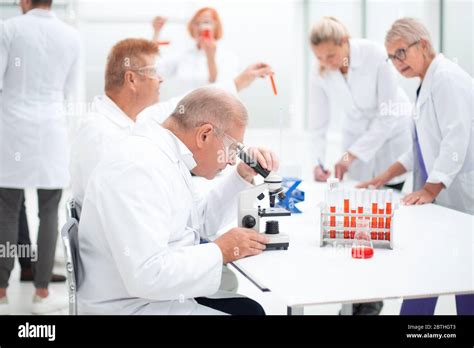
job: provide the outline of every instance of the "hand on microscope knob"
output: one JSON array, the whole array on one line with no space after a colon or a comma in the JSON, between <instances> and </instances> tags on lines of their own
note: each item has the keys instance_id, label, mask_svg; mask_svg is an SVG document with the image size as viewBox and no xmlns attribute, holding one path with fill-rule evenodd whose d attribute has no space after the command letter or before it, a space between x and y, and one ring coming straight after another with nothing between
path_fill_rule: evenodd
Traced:
<instances>
[{"instance_id":1,"label":"hand on microscope knob","mask_svg":"<svg viewBox=\"0 0 474 348\"><path fill-rule=\"evenodd\" d=\"M279 167L279 161L277 155L272 151L268 149L261 147L251 147L247 149L247 153L255 160L265 169L269 171L277 171ZM249 166L243 162L240 162L237 167L237 170L240 176L245 180L251 183L253 182L253 178L258 174Z\"/></svg>"},{"instance_id":2,"label":"hand on microscope knob","mask_svg":"<svg viewBox=\"0 0 474 348\"><path fill-rule=\"evenodd\" d=\"M248 256L260 254L265 248L265 244L269 242L269 239L262 234L255 231L255 230L244 228L233 228L215 240L214 242L220 249L223 255L223 263L226 264L242 258Z\"/></svg>"}]
</instances>

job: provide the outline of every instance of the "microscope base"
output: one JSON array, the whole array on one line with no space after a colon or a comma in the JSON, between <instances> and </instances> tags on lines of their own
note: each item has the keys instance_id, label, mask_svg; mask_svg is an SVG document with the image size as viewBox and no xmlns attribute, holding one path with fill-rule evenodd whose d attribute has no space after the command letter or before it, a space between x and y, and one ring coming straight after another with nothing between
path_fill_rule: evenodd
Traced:
<instances>
[{"instance_id":1,"label":"microscope base","mask_svg":"<svg viewBox=\"0 0 474 348\"><path fill-rule=\"evenodd\" d=\"M270 250L287 250L289 246L289 236L285 234L269 234L265 233L266 234L264 235L270 239L269 243L266 244L266 248L265 251Z\"/></svg>"}]
</instances>

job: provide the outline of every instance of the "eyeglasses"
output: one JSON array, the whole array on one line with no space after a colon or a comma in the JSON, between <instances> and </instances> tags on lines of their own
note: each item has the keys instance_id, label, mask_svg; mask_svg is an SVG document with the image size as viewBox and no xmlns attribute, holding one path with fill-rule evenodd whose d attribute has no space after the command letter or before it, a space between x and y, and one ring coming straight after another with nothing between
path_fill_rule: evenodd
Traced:
<instances>
[{"instance_id":1,"label":"eyeglasses","mask_svg":"<svg viewBox=\"0 0 474 348\"><path fill-rule=\"evenodd\" d=\"M213 125L214 132L215 132L217 136L222 138L222 140L224 147L226 157L228 161L234 162L239 154L242 150L243 149L243 145L238 141L223 131Z\"/></svg>"},{"instance_id":2,"label":"eyeglasses","mask_svg":"<svg viewBox=\"0 0 474 348\"><path fill-rule=\"evenodd\" d=\"M164 80L163 79L159 74L157 70L155 65L149 65L140 68L134 69L130 69L134 71L135 71L139 74L146 77L157 80L161 83L163 83ZM152 72L151 73L146 73L146 71Z\"/></svg>"},{"instance_id":3,"label":"eyeglasses","mask_svg":"<svg viewBox=\"0 0 474 348\"><path fill-rule=\"evenodd\" d=\"M396 50L394 55L391 55L389 54L387 59L385 60L389 61L389 60L393 62L396 59L402 62L406 59L406 54L409 48L419 43L421 41L419 40L418 40L409 45L405 48L401 48Z\"/></svg>"}]
</instances>

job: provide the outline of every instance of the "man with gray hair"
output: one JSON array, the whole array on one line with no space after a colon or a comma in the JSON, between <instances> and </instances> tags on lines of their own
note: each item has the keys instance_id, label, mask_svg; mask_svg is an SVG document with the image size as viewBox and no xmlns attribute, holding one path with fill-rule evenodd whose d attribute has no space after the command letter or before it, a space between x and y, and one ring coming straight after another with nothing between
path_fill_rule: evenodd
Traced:
<instances>
[{"instance_id":1,"label":"man with gray hair","mask_svg":"<svg viewBox=\"0 0 474 348\"><path fill-rule=\"evenodd\" d=\"M92 174L85 195L80 225L80 250L84 273L84 282L78 286L79 313L96 314L264 314L262 307L254 301L243 297L224 298L218 293L223 265L244 257L261 253L265 249L266 237L250 229L233 228L217 237L216 232L235 219L236 197L240 191L251 186L255 171L242 162L203 198L196 196L190 172L211 180L229 164L236 164L237 144L243 140L248 117L246 109L235 96L214 87L204 87L191 92L180 101L172 114L162 125L154 118L138 119L133 133L104 156ZM255 147L250 153L269 171L278 169L278 160L271 151ZM200 245L200 239L214 240Z\"/></svg>"}]
</instances>

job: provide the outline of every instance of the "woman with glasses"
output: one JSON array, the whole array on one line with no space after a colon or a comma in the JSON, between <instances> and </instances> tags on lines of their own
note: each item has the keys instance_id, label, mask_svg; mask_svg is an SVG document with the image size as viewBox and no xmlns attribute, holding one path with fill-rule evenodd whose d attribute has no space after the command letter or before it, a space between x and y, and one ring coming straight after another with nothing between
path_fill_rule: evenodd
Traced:
<instances>
[{"instance_id":1,"label":"woman with glasses","mask_svg":"<svg viewBox=\"0 0 474 348\"><path fill-rule=\"evenodd\" d=\"M413 136L413 148L384 172L371 181L363 184L381 186L393 177L414 169L414 192L403 199L406 204L421 204L435 202L441 205L468 213L474 214L474 189L473 132L474 117L473 100L473 79L455 63L444 57L442 53L436 54L433 48L429 33L423 24L414 19L406 18L395 21L386 36L386 46L389 56L398 71L406 78L418 77L422 81L417 91L416 110L412 132Z\"/></svg>"},{"instance_id":2,"label":"woman with glasses","mask_svg":"<svg viewBox=\"0 0 474 348\"><path fill-rule=\"evenodd\" d=\"M386 35L385 43L387 51L397 70L406 78L419 77L421 82L417 92L416 111L412 132L413 138L413 147L388 169L373 180L366 182L361 186L373 185L378 186L382 185L393 177L412 170L414 174L414 192L404 197L403 202L408 205L417 204L434 203L474 215L474 163L473 159L474 91L473 79L455 63L434 51L428 30L421 22L410 18L405 18L396 21ZM400 314L410 314L429 315L434 313L437 297L418 300L404 300ZM456 299L457 313L474 315L474 295L457 295Z\"/></svg>"},{"instance_id":3,"label":"woman with glasses","mask_svg":"<svg viewBox=\"0 0 474 348\"><path fill-rule=\"evenodd\" d=\"M309 123L311 134L311 151L315 165L314 178L318 181L325 181L333 174L322 166L326 153L327 133L331 119L338 115L342 120L342 149L344 153L335 166L335 176L341 180L347 172L351 178L357 180L369 180L395 160L408 148L410 141L408 125L408 116L410 112L410 104L404 92L398 86L395 69L386 59L386 53L383 46L367 40L351 38L345 26L334 17L324 17L314 25L310 36L311 48L319 64L319 71L312 75L309 103ZM403 177L396 177L388 183L397 189L401 189L404 181Z\"/></svg>"},{"instance_id":4,"label":"woman with glasses","mask_svg":"<svg viewBox=\"0 0 474 348\"><path fill-rule=\"evenodd\" d=\"M206 7L197 11L189 22L187 27L188 31L194 42L192 47L183 52L172 55L164 55L158 62L159 70L163 77L169 81L175 79L176 85L184 92L213 83L231 79L238 74L238 64L236 55L229 51L223 49L218 45L218 41L222 38L222 24L218 12L212 8ZM159 41L161 31L167 20L163 17L156 17L153 22L154 34L154 40Z\"/></svg>"},{"instance_id":5,"label":"woman with glasses","mask_svg":"<svg viewBox=\"0 0 474 348\"><path fill-rule=\"evenodd\" d=\"M313 26L310 37L311 47L319 64L319 71L312 76L309 104L309 122L311 138L311 151L315 165L314 178L318 181L325 181L333 174L322 166L326 152L327 135L330 119L338 114L342 119L342 143L344 154L335 166L335 176L340 179L344 179L346 172L354 180L367 180L372 178L384 168L395 160L408 148L410 141L408 126L409 104L406 96L398 86L394 68L386 60L384 47L367 40L352 39L344 25L333 17L324 17ZM382 308L382 302L353 304L353 315L378 315ZM386 183L396 189L401 190L404 182L403 176Z\"/></svg>"}]
</instances>

